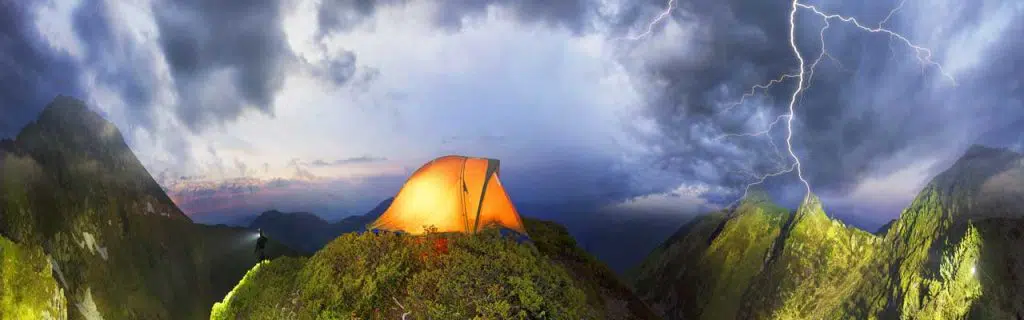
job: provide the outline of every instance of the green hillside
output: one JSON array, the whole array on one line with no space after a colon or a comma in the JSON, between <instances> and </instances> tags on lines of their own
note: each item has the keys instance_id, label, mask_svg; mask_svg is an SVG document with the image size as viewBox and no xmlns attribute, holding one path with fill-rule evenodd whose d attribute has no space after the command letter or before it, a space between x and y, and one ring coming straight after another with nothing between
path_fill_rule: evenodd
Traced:
<instances>
[{"instance_id":1,"label":"green hillside","mask_svg":"<svg viewBox=\"0 0 1024 320\"><path fill-rule=\"evenodd\" d=\"M405 315L411 319L648 319L655 317L608 268L580 250L564 228L550 222L527 219L526 224L534 245L519 243L492 230L477 235L432 233L424 236L400 236L393 234L345 234L330 243L311 258L280 258L253 268L232 292L213 308L212 319L318 319L322 318L395 319Z\"/></svg>"},{"instance_id":2,"label":"green hillside","mask_svg":"<svg viewBox=\"0 0 1024 320\"><path fill-rule=\"evenodd\" d=\"M0 319L66 319L67 301L64 293L51 274L50 260L40 248L30 248L18 245L0 235Z\"/></svg>"},{"instance_id":3,"label":"green hillside","mask_svg":"<svg viewBox=\"0 0 1024 320\"><path fill-rule=\"evenodd\" d=\"M42 113L36 121L26 126L15 139L0 144L0 234L22 247L39 248L51 258L51 269L68 301L67 318L74 319L200 319L208 317L209 309L255 262L250 230L195 225L175 205L132 153L116 127L88 109L81 101L66 97L57 97ZM274 245L272 251L276 254L286 253L285 248Z\"/></svg>"},{"instance_id":4,"label":"green hillside","mask_svg":"<svg viewBox=\"0 0 1024 320\"><path fill-rule=\"evenodd\" d=\"M650 255L637 272L633 282L638 294L667 319L957 319L961 318L994 319L1024 318L1024 261L1024 170L1024 155L976 146L951 168L934 179L892 225L877 235L846 226L828 217L815 196L809 195L795 213L771 205L761 194L745 200L732 211L710 214L689 224Z\"/></svg>"}]
</instances>

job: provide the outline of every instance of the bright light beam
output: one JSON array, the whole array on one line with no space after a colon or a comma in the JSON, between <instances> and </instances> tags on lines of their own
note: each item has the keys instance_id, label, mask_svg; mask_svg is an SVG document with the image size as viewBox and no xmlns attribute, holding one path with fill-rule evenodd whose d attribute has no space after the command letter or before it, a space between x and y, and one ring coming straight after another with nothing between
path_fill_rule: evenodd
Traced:
<instances>
[{"instance_id":1,"label":"bright light beam","mask_svg":"<svg viewBox=\"0 0 1024 320\"><path fill-rule=\"evenodd\" d=\"M745 187L743 196L731 205L746 197L750 188L763 183L766 179L795 171L806 189L806 197L811 195L810 183L803 177L801 159L794 153L792 139L794 134L792 125L795 118L795 106L803 91L808 90L818 63L826 56L839 64L837 60L827 52L825 42L825 31L831 26L830 21L834 19L850 24L861 30L871 33L882 33L899 40L915 51L916 58L924 65L934 67L955 86L956 81L940 64L932 60L933 52L929 49L915 44L904 36L883 26L904 6L906 0L901 0L898 6L893 9L874 28L865 26L859 22L856 18L824 12L814 5L807 5L794 0L789 14L789 44L799 63L797 74L787 73L764 84L755 85L741 96L740 100L725 107L722 111L728 111L735 107L744 104L746 99L753 96L758 89L767 92L771 87L788 79L797 78L797 85L791 95L786 112L769 124L766 130L752 133L726 134L719 136L716 140L732 137L747 137L768 136L770 143L775 146L770 134L776 124L786 118L786 149L793 163L789 168L776 172L763 175ZM821 44L819 55L811 64L808 71L796 40L796 16L800 8L810 10L824 21L825 25L819 32ZM648 24L645 32L639 34L618 39L636 41L647 37L652 33L655 26L667 18L675 7L675 0L669 0L665 9Z\"/></svg>"}]
</instances>

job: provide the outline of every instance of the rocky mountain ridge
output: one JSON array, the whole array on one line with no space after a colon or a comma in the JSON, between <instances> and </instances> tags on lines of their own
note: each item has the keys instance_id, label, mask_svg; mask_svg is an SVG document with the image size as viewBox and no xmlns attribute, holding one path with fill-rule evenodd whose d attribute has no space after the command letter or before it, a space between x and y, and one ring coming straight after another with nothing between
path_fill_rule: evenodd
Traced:
<instances>
[{"instance_id":1,"label":"rocky mountain ridge","mask_svg":"<svg viewBox=\"0 0 1024 320\"><path fill-rule=\"evenodd\" d=\"M36 270L55 279L66 302L65 313L54 317L76 319L207 319L212 302L220 299L255 262L253 232L244 229L197 225L181 212L135 156L115 126L74 98L59 96L44 109L37 120L27 125L14 139L3 141L0 157L0 236L11 240L14 246L43 254L50 270ZM24 301L10 310L47 309L45 305ZM272 255L295 253L274 242L270 249ZM21 263L38 264L35 260L11 260L18 269ZM0 291L4 299L17 294L12 291Z\"/></svg>"},{"instance_id":2,"label":"rocky mountain ridge","mask_svg":"<svg viewBox=\"0 0 1024 320\"><path fill-rule=\"evenodd\" d=\"M733 209L705 215L685 226L649 256L634 278L634 289L666 319L760 319L894 318L917 319L955 318L1024 319L1024 256L1018 248L1024 247L1024 175L1024 156L1009 151L974 145L952 167L933 179L900 217L875 234L856 229L828 217L816 196L810 194L794 213L778 207L757 192Z\"/></svg>"}]
</instances>

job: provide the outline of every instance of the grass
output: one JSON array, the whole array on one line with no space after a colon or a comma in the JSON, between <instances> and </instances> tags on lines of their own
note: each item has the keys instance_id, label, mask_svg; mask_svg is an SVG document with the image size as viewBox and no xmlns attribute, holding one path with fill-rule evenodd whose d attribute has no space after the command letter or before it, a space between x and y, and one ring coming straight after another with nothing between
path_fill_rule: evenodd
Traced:
<instances>
[{"instance_id":1,"label":"grass","mask_svg":"<svg viewBox=\"0 0 1024 320\"><path fill-rule=\"evenodd\" d=\"M67 303L63 291L52 276L49 260L40 248L21 246L0 235L0 319L58 319L66 315Z\"/></svg>"},{"instance_id":2,"label":"grass","mask_svg":"<svg viewBox=\"0 0 1024 320\"><path fill-rule=\"evenodd\" d=\"M598 317L585 292L564 268L549 259L534 246L518 243L501 235L495 230L476 235L431 233L424 236L401 236L389 233L346 234L334 240L308 260L294 259L277 259L254 268L223 302L215 306L212 319L242 319L285 316L292 319L386 319L401 318L406 312L411 319L573 319Z\"/></svg>"}]
</instances>

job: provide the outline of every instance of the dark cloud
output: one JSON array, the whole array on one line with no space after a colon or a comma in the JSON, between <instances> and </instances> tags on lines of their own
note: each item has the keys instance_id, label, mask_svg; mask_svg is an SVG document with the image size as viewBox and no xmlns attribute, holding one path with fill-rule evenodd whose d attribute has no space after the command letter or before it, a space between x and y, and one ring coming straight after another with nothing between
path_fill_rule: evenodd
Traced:
<instances>
[{"instance_id":1,"label":"dark cloud","mask_svg":"<svg viewBox=\"0 0 1024 320\"><path fill-rule=\"evenodd\" d=\"M74 35L83 46L79 62L46 45L31 23L33 10L42 4L1 1L3 18L4 48L0 61L14 72L4 72L4 116L0 123L1 133L8 135L33 117L47 100L58 94L82 96L84 92L78 86L78 73L87 69L93 73L96 82L118 93L126 104L125 116L128 123L152 130L155 125L153 111L155 98L166 83L161 82L157 66L166 62L172 77L173 93L177 95L176 116L191 129L197 131L209 125L235 120L245 109L271 114L274 95L281 87L288 67L308 67L314 74L341 86L356 74L356 58L350 51L316 65L305 64L294 57L286 41L281 22L281 4L279 0L234 1L173 0L157 2L153 7L159 35L159 52L155 52L115 26L126 22L112 15L108 2L85 0L76 7L71 19ZM364 83L372 80L374 73L362 75ZM26 108L25 112L15 112L14 108Z\"/></svg>"},{"instance_id":2,"label":"dark cloud","mask_svg":"<svg viewBox=\"0 0 1024 320\"><path fill-rule=\"evenodd\" d=\"M520 21L528 23L542 23L549 26L564 27L578 34L587 28L591 11L590 2L583 0L562 0L558 1L534 0L430 0L438 6L434 17L436 26L450 30L460 29L465 18L483 15L490 6L502 6L511 9ZM328 0L323 3L318 12L318 18L321 34L327 34L331 32L348 30L372 16L379 7L409 4L410 0Z\"/></svg>"},{"instance_id":3,"label":"dark cloud","mask_svg":"<svg viewBox=\"0 0 1024 320\"><path fill-rule=\"evenodd\" d=\"M81 59L84 66L95 72L96 81L108 86L121 96L127 106L126 112L133 125L140 125L147 129L154 125L151 110L152 102L160 86L154 66L155 56L115 30L116 17L112 17L105 1L84 1L76 8L72 18L72 27L77 37L84 46Z\"/></svg>"},{"instance_id":4,"label":"dark cloud","mask_svg":"<svg viewBox=\"0 0 1024 320\"><path fill-rule=\"evenodd\" d=\"M307 164L313 167L323 167L340 166L354 164L358 164L373 163L378 162L387 161L387 158L367 155L362 156L354 157L342 159L338 159L331 161L326 161L319 159L313 161Z\"/></svg>"},{"instance_id":5,"label":"dark cloud","mask_svg":"<svg viewBox=\"0 0 1024 320\"><path fill-rule=\"evenodd\" d=\"M166 57L180 99L177 112L183 121L194 130L208 124L234 120L248 107L271 115L274 94L281 88L286 67L295 60L287 45L281 25L280 2L271 0L245 1L220 1L183 0L163 3L154 9L160 33L160 45ZM232 90L236 90L238 97L227 96Z\"/></svg>"},{"instance_id":6,"label":"dark cloud","mask_svg":"<svg viewBox=\"0 0 1024 320\"><path fill-rule=\"evenodd\" d=\"M504 6L512 9L520 21L530 23L543 23L550 26L567 28L572 31L579 33L586 29L590 11L589 2L584 0L565 0L559 1L537 0L450 0L441 2L438 11L437 22L440 26L457 30L461 28L463 20L466 16L485 14L488 6Z\"/></svg>"},{"instance_id":7,"label":"dark cloud","mask_svg":"<svg viewBox=\"0 0 1024 320\"><path fill-rule=\"evenodd\" d=\"M787 7L758 2L741 7L734 3L685 2L674 14L675 19L683 19L702 30L694 31L696 44L702 52L647 64L643 68L652 81L666 85L658 94L650 95L645 114L656 121L662 135L647 142L661 147L660 164L662 168L683 173L683 179L702 181L715 185L737 185L751 179L750 174L776 168L777 164L764 160L776 158L766 156L773 152L769 144L751 139L729 140L715 140L724 132L740 132L753 114L749 106L737 106L732 113L718 113L722 105L738 98L751 85L774 78L790 70L796 62L784 44ZM768 119L775 118L778 109ZM784 90L785 85L775 89Z\"/></svg>"},{"instance_id":8,"label":"dark cloud","mask_svg":"<svg viewBox=\"0 0 1024 320\"><path fill-rule=\"evenodd\" d=\"M339 56L332 59L329 59L324 62L323 68L317 69L322 73L320 76L329 80L336 85L341 85L346 83L356 74L356 57L354 53L350 51L343 51ZM373 70L361 74L356 80L361 88L366 88L372 80L376 77L377 73Z\"/></svg>"},{"instance_id":9,"label":"dark cloud","mask_svg":"<svg viewBox=\"0 0 1024 320\"><path fill-rule=\"evenodd\" d=\"M914 161L936 156L935 150L949 150L979 135L986 121L1003 125L1024 117L1024 108L1020 108L1021 88L1019 75L1024 70L1022 41L1013 40L997 46L998 53L978 70L958 80L960 86L952 87L934 68L922 67L914 52L897 40L881 34L863 32L833 19L826 33L828 51L839 63L826 57L819 66L810 87L798 101L793 144L804 165L804 172L817 192L843 193L867 176L894 172ZM788 5L775 2L736 0L732 1L683 1L673 18L679 21L697 21L696 42L705 44L698 54L646 64L641 68L653 82L665 87L649 99L646 111L664 135L647 142L660 147L659 163L665 168L683 173L686 179L739 188L752 180L753 175L771 172L778 168L776 150L765 137L714 139L721 134L756 132L783 113L795 83L787 82L747 100L747 104L722 112L728 104L739 99L752 85L763 83L796 69L797 62L788 45ZM798 14L798 41L802 55L809 64L820 52L819 32L825 23L805 9ZM886 5L864 5L859 2L846 2L825 10L857 13L865 24L875 25L890 11ZM981 12L962 11L949 30L962 30L956 23L971 26L986 21ZM898 14L886 24L895 30L914 30L913 19ZM785 118L773 133L772 140L785 156ZM1024 28L1018 24L1005 34L1019 34ZM918 153L919 157L898 157L905 152ZM936 51L936 61L942 61L944 51ZM1024 128L1009 127L1004 130L1021 132Z\"/></svg>"},{"instance_id":10,"label":"dark cloud","mask_svg":"<svg viewBox=\"0 0 1024 320\"><path fill-rule=\"evenodd\" d=\"M0 124L0 137L12 137L26 124L35 119L46 104L60 94L69 95L79 95L81 91L78 85L79 69L71 58L63 52L56 52L40 39L40 35L31 22L32 10L28 2L9 0L0 0Z\"/></svg>"}]
</instances>

